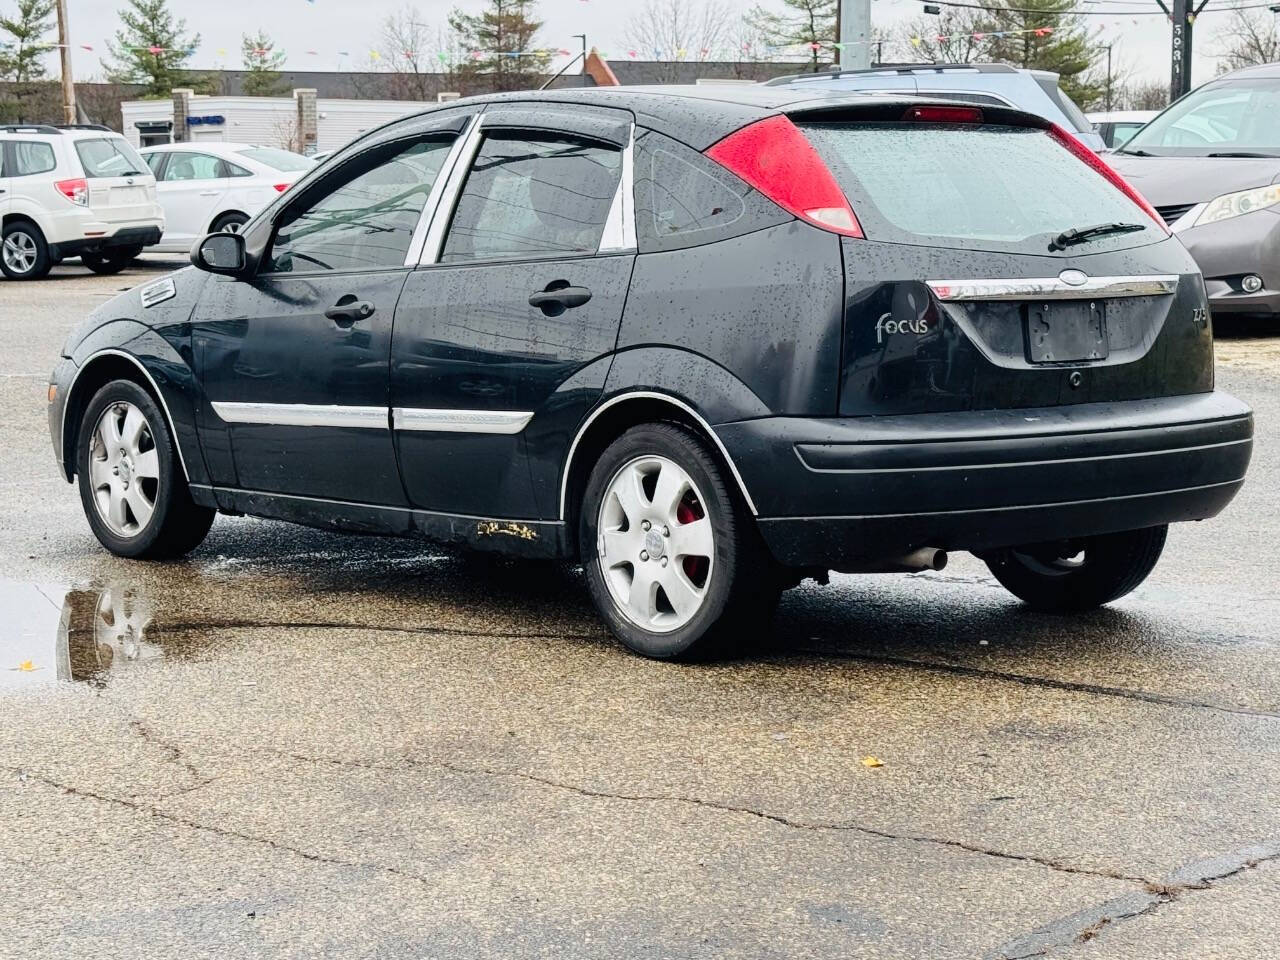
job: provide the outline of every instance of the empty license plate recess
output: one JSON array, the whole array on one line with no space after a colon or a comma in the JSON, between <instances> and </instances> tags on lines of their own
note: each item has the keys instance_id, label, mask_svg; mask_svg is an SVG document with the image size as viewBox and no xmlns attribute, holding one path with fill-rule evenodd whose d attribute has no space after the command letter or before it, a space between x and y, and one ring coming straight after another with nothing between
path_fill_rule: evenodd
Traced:
<instances>
[{"instance_id":1,"label":"empty license plate recess","mask_svg":"<svg viewBox=\"0 0 1280 960\"><path fill-rule=\"evenodd\" d=\"M1028 358L1031 363L1056 363L1105 359L1108 354L1104 301L1069 301L1062 302L1026 304L1024 317Z\"/></svg>"}]
</instances>

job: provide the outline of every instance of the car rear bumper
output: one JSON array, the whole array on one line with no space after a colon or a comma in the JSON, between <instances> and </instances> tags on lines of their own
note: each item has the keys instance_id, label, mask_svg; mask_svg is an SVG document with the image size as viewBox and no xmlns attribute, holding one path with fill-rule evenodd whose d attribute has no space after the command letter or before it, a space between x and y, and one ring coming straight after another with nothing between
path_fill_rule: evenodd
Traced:
<instances>
[{"instance_id":1,"label":"car rear bumper","mask_svg":"<svg viewBox=\"0 0 1280 960\"><path fill-rule=\"evenodd\" d=\"M978 551L1026 543L1118 531L1213 516L1229 503L1242 483L1252 450L1253 415L1247 406L1223 392L1190 396L1049 408L835 419L769 418L721 425L716 429L758 507L760 532L776 558L786 565L855 570L926 546Z\"/></svg>"},{"instance_id":2,"label":"car rear bumper","mask_svg":"<svg viewBox=\"0 0 1280 960\"><path fill-rule=\"evenodd\" d=\"M161 227L153 224L120 227L108 235L70 240L50 245L51 253L59 257L70 257L128 247L144 247L157 244L161 237Z\"/></svg>"}]
</instances>

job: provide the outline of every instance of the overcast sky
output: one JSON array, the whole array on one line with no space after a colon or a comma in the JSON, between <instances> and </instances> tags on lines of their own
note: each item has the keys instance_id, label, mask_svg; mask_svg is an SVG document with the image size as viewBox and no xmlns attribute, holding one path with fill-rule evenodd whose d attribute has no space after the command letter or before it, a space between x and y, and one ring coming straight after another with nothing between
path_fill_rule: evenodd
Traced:
<instances>
[{"instance_id":1,"label":"overcast sky","mask_svg":"<svg viewBox=\"0 0 1280 960\"><path fill-rule=\"evenodd\" d=\"M405 0L170 0L175 13L187 20L188 30L201 34L201 45L191 63L197 68L238 67L241 34L263 28L288 55L289 69L352 69L367 64L382 19L405 6ZM628 17L644 0L540 0L539 9L545 24L540 40L542 45L578 49L572 34L587 32L590 44L616 58L626 58L625 27ZM1169 24L1161 17L1114 16L1091 17L1103 31L1103 40L1116 42L1115 54L1135 73L1149 79L1168 80ZM117 12L124 0L68 0L77 75L82 80L100 74L105 42L118 26ZM873 24L881 29L920 13L922 4L905 0L872 0ZM449 10L455 6L475 10L484 5L478 0L419 0L415 5L426 22L443 26ZM1086 8L1123 12L1156 9L1156 0L1085 0ZM1198 22L1197 41L1202 50L1226 14L1210 15L1215 0ZM1192 78L1199 84L1214 73L1213 60L1197 55ZM748 10L752 0L723 0L730 9ZM9 10L15 0L0 0L0 10ZM897 59L908 59L908 50L895 53ZM93 46L93 53L80 48L82 43Z\"/></svg>"}]
</instances>

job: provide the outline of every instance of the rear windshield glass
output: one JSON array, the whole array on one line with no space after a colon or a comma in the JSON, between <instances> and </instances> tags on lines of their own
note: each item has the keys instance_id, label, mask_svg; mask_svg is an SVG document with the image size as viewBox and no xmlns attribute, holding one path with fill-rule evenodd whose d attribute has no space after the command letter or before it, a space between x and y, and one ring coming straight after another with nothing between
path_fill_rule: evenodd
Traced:
<instances>
[{"instance_id":1,"label":"rear windshield glass","mask_svg":"<svg viewBox=\"0 0 1280 960\"><path fill-rule=\"evenodd\" d=\"M934 126L915 123L811 124L800 125L840 182L869 239L928 245L940 245L1004 251L1046 253L1051 241L1065 230L1115 222L1144 225L1142 231L1106 236L1069 249L1077 254L1137 245L1163 239L1164 234L1135 203L1042 130L1022 127L961 125Z\"/></svg>"},{"instance_id":2,"label":"rear windshield glass","mask_svg":"<svg viewBox=\"0 0 1280 960\"><path fill-rule=\"evenodd\" d=\"M77 140L75 147L87 178L105 178L146 174L150 174L150 169L135 150L123 138L102 138Z\"/></svg>"},{"instance_id":3,"label":"rear windshield glass","mask_svg":"<svg viewBox=\"0 0 1280 960\"><path fill-rule=\"evenodd\" d=\"M316 162L312 159L289 151L267 147L254 147L238 151L242 155L280 171L300 171L310 169Z\"/></svg>"}]
</instances>

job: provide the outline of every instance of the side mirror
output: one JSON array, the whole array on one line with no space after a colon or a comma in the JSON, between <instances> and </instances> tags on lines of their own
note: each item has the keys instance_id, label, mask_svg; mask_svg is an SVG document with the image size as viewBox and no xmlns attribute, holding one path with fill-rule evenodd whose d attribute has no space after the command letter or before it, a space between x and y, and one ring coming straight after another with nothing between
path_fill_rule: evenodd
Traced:
<instances>
[{"instance_id":1,"label":"side mirror","mask_svg":"<svg viewBox=\"0 0 1280 960\"><path fill-rule=\"evenodd\" d=\"M245 238L237 233L219 232L208 235L198 242L191 252L191 263L198 268L212 273L236 276L242 275L246 267L246 251Z\"/></svg>"}]
</instances>

